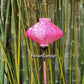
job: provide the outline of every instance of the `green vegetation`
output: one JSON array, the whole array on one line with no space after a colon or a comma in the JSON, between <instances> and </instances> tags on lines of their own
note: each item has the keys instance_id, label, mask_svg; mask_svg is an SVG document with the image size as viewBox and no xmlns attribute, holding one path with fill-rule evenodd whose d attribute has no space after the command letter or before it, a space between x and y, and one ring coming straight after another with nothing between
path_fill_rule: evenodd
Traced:
<instances>
[{"instance_id":1,"label":"green vegetation","mask_svg":"<svg viewBox=\"0 0 84 84\"><path fill-rule=\"evenodd\" d=\"M46 18L51 18L51 21L61 29L63 30L64 34L64 35L61 39L54 42L50 44L47 51L46 52L47 55L53 55L53 54L57 56L56 59L50 58L52 59L48 58L46 60L46 72L47 84L75 84L84 84L84 37L84 23L83 25L84 15L83 0L0 0L0 74L0 84L44 84L43 81L43 68L42 59L36 58L32 58L31 55L36 55L42 54L42 51L38 43L26 37L25 32L26 34L26 30L39 21L39 18L45 17Z\"/></svg>"}]
</instances>

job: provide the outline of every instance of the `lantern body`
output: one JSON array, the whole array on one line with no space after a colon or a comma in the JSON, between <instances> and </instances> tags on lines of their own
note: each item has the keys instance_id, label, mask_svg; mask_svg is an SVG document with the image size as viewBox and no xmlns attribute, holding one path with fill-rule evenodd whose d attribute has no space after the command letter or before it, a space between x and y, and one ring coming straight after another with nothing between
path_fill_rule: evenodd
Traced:
<instances>
[{"instance_id":1,"label":"lantern body","mask_svg":"<svg viewBox=\"0 0 84 84\"><path fill-rule=\"evenodd\" d=\"M57 40L63 36L63 33L61 29L60 29L55 25L51 22L50 18L40 18L39 22L37 23L26 31L26 36L27 36L33 40L40 44L40 46L47 46L52 42L56 41Z\"/></svg>"}]
</instances>

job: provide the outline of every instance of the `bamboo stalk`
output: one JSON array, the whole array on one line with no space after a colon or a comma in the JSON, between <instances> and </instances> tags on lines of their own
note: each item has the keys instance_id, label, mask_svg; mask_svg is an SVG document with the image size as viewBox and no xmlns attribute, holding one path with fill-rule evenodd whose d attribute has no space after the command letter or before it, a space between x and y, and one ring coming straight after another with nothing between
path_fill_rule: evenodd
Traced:
<instances>
[{"instance_id":1,"label":"bamboo stalk","mask_svg":"<svg viewBox=\"0 0 84 84\"><path fill-rule=\"evenodd\" d=\"M61 6L61 2L62 4L61 0L59 0L59 26L61 30L62 28L62 19ZM59 41L60 43L59 48L60 60L62 58L61 54L62 56L62 37ZM60 75L60 84L61 84L62 80L61 82L61 73Z\"/></svg>"},{"instance_id":2,"label":"bamboo stalk","mask_svg":"<svg viewBox=\"0 0 84 84\"><path fill-rule=\"evenodd\" d=\"M38 84L40 84L39 76L38 73L36 63L35 57L34 59L34 63L36 74L38 82ZM33 40L29 39L30 43L30 49L32 54L34 54L33 45L32 41ZM27 18L27 22L29 22L30 24L29 23L29 27L31 23L30 21L30 18L31 17ZM28 13L28 12L26 12L26 17ZM26 9L27 9L27 8L26 7ZM30 14L31 13L29 13L29 14Z\"/></svg>"},{"instance_id":3,"label":"bamboo stalk","mask_svg":"<svg viewBox=\"0 0 84 84\"><path fill-rule=\"evenodd\" d=\"M25 60L25 64L26 76L26 84L29 84L29 77L28 70L29 72L28 67L29 69L28 64L30 62L27 62L27 56L26 45L25 32L23 31L24 44L24 48ZM26 1L24 0L26 13L27 13L27 8ZM22 24L23 26L23 22L22 20ZM28 15L27 18L28 20ZM29 26L29 21L28 24ZM29 53L29 52L28 51L28 53Z\"/></svg>"},{"instance_id":4,"label":"bamboo stalk","mask_svg":"<svg viewBox=\"0 0 84 84\"><path fill-rule=\"evenodd\" d=\"M5 35L4 35L4 49L6 50L6 45L7 45L7 30L8 30L9 13L10 13L10 0L8 0L8 2L7 2L6 21L5 21L5 30L4 30L4 33ZM7 71L9 75L9 71L8 71L8 68L7 68ZM10 80L10 76L8 75L9 76L9 80ZM7 64L6 64L6 67L7 67ZM9 58L10 61L10 58ZM10 82L12 82L10 81ZM8 83L8 82L7 83Z\"/></svg>"},{"instance_id":5,"label":"bamboo stalk","mask_svg":"<svg viewBox=\"0 0 84 84\"><path fill-rule=\"evenodd\" d=\"M29 0L28 1L28 2L25 0L24 1L26 14L27 20L28 27L29 25L29 19L28 21L29 18L27 14L28 14L27 5L26 3L29 3Z\"/></svg>"},{"instance_id":6,"label":"bamboo stalk","mask_svg":"<svg viewBox=\"0 0 84 84\"><path fill-rule=\"evenodd\" d=\"M35 84L34 76L32 66L32 61L31 54L29 49L29 45L30 44L26 43L27 44L28 56L29 56L30 64L31 72L33 79L31 84L34 83ZM27 43L28 42L27 37L25 36L26 41ZM26 33L25 30L24 26L23 29L25 34Z\"/></svg>"},{"instance_id":7,"label":"bamboo stalk","mask_svg":"<svg viewBox=\"0 0 84 84\"><path fill-rule=\"evenodd\" d=\"M25 57L25 64L26 76L26 84L29 84L29 75L28 70L29 72L28 68L29 69L28 65L29 61L28 63L27 52L26 43L25 34L23 30L23 41L24 39L23 44L23 49ZM20 21L22 21L22 25L24 28L23 20ZM28 53L29 53L29 52L28 51Z\"/></svg>"},{"instance_id":8,"label":"bamboo stalk","mask_svg":"<svg viewBox=\"0 0 84 84\"><path fill-rule=\"evenodd\" d=\"M55 2L54 7L54 24L57 25L57 13L58 15L57 9L58 3L57 5L57 0L54 0L54 4ZM53 54L55 54L55 52L56 49L55 48L55 41L53 44L53 48L55 49L54 52L53 50ZM55 81L57 81L56 77L57 79L57 75L56 70L54 74L55 74ZM55 65L56 65L58 65L56 63L56 59L55 61ZM55 66L55 71L57 67Z\"/></svg>"},{"instance_id":9,"label":"bamboo stalk","mask_svg":"<svg viewBox=\"0 0 84 84\"><path fill-rule=\"evenodd\" d=\"M52 71L51 59L49 59L49 66L50 72L51 84L53 84L53 82ZM50 44L48 48L49 54L50 55L51 54L50 51Z\"/></svg>"},{"instance_id":10,"label":"bamboo stalk","mask_svg":"<svg viewBox=\"0 0 84 84\"><path fill-rule=\"evenodd\" d=\"M71 38L70 47L71 45L70 49L70 53L69 64L69 83L72 84L72 54L73 56L72 51L72 47L73 35L73 30L71 30Z\"/></svg>"},{"instance_id":11,"label":"bamboo stalk","mask_svg":"<svg viewBox=\"0 0 84 84\"><path fill-rule=\"evenodd\" d=\"M47 84L49 84L49 70L46 64L46 74Z\"/></svg>"},{"instance_id":12,"label":"bamboo stalk","mask_svg":"<svg viewBox=\"0 0 84 84\"><path fill-rule=\"evenodd\" d=\"M10 0L8 0L7 9L6 19L5 26L5 39L4 44L6 48L7 40L7 35L8 23L9 19L10 7Z\"/></svg>"},{"instance_id":13,"label":"bamboo stalk","mask_svg":"<svg viewBox=\"0 0 84 84\"><path fill-rule=\"evenodd\" d=\"M84 84L84 72L83 75L82 84Z\"/></svg>"},{"instance_id":14,"label":"bamboo stalk","mask_svg":"<svg viewBox=\"0 0 84 84\"><path fill-rule=\"evenodd\" d=\"M66 33L67 26L67 22L68 10L68 0L67 0L66 5L66 10L65 19L65 23L64 36L63 45L63 49L62 58L63 56L62 61L62 66L63 64L64 55L65 49L65 45Z\"/></svg>"},{"instance_id":15,"label":"bamboo stalk","mask_svg":"<svg viewBox=\"0 0 84 84\"><path fill-rule=\"evenodd\" d=\"M57 8L56 6L57 15L56 20L57 18L57 24L58 28L60 25L59 21L60 22L59 16L60 18L59 14L60 16L59 12L60 14L59 9L59 1L57 0L56 2ZM57 44L60 51L60 45L59 47L60 43L60 40L57 40ZM60 55L60 52L59 53Z\"/></svg>"},{"instance_id":16,"label":"bamboo stalk","mask_svg":"<svg viewBox=\"0 0 84 84\"><path fill-rule=\"evenodd\" d=\"M36 18L38 23L40 16L40 11L39 13L40 9L40 0L36 0Z\"/></svg>"},{"instance_id":17,"label":"bamboo stalk","mask_svg":"<svg viewBox=\"0 0 84 84\"><path fill-rule=\"evenodd\" d=\"M2 33L2 38L1 39L3 44L4 42L4 19L3 12L3 8L4 0L1 0L1 19L2 25L1 23L2 27L1 25ZM4 74L5 66L3 54L2 49L1 52L1 81L0 79L1 82L0 83L3 84L4 82Z\"/></svg>"},{"instance_id":18,"label":"bamboo stalk","mask_svg":"<svg viewBox=\"0 0 84 84\"><path fill-rule=\"evenodd\" d=\"M26 84L29 84L29 77L28 70L29 72L28 67L27 56L27 52L26 48L27 50L26 45L25 34L23 34L24 43L23 47L25 58L25 64L26 76ZM24 33L24 32L23 31L23 33Z\"/></svg>"},{"instance_id":19,"label":"bamboo stalk","mask_svg":"<svg viewBox=\"0 0 84 84\"><path fill-rule=\"evenodd\" d=\"M78 84L78 63L77 52L76 39L76 29L75 18L74 19L74 42L75 54L76 60L75 64L76 70L76 84Z\"/></svg>"},{"instance_id":20,"label":"bamboo stalk","mask_svg":"<svg viewBox=\"0 0 84 84\"><path fill-rule=\"evenodd\" d=\"M2 36L3 39L4 32L1 20L1 17L0 19L0 25Z\"/></svg>"},{"instance_id":21,"label":"bamboo stalk","mask_svg":"<svg viewBox=\"0 0 84 84\"><path fill-rule=\"evenodd\" d=\"M65 76L66 83L69 81L67 80L66 79L69 78L69 75L66 74L69 72L69 55L70 51L69 53L70 44L69 46L70 42L70 27L71 19L70 21L71 15L71 6L72 5L68 4L68 16L67 20L68 18L67 22L68 20L67 27L66 39L65 50L64 56L65 54L64 59L64 68Z\"/></svg>"},{"instance_id":22,"label":"bamboo stalk","mask_svg":"<svg viewBox=\"0 0 84 84\"><path fill-rule=\"evenodd\" d=\"M16 73L17 75L17 38L16 35L17 37L16 32L16 26L15 19L15 15L14 10L15 10L14 6L14 2L15 1L11 0L12 8L12 18L13 22L14 34L14 43L15 55L15 61ZM17 77L16 78L17 80Z\"/></svg>"},{"instance_id":23,"label":"bamboo stalk","mask_svg":"<svg viewBox=\"0 0 84 84\"><path fill-rule=\"evenodd\" d=\"M39 47L37 41L36 44L36 54L39 55ZM39 71L39 58L37 58L37 68ZM37 22L35 17L35 24ZM35 16L36 18L36 15Z\"/></svg>"},{"instance_id":24,"label":"bamboo stalk","mask_svg":"<svg viewBox=\"0 0 84 84\"><path fill-rule=\"evenodd\" d=\"M21 23L21 21L20 23L21 19L19 14L19 28L18 41L18 63L17 67L18 65L18 70L17 74L18 78L18 84L20 84L20 31L21 25L20 27ZM20 12L19 13L20 15Z\"/></svg>"},{"instance_id":25,"label":"bamboo stalk","mask_svg":"<svg viewBox=\"0 0 84 84\"><path fill-rule=\"evenodd\" d=\"M20 34L21 30L20 32L21 28L21 8L20 10L21 6L21 0L20 1L20 5L18 0L17 0L17 3L19 11L19 25L18 29L19 27L18 34L18 59L17 64L18 62L17 66L17 70L18 68L17 73L17 84L20 84Z\"/></svg>"},{"instance_id":26,"label":"bamboo stalk","mask_svg":"<svg viewBox=\"0 0 84 84\"><path fill-rule=\"evenodd\" d=\"M39 55L39 49L37 41L36 44L36 54ZM37 58L37 67L39 71L39 58Z\"/></svg>"},{"instance_id":27,"label":"bamboo stalk","mask_svg":"<svg viewBox=\"0 0 84 84\"><path fill-rule=\"evenodd\" d=\"M7 65L7 64L6 62L7 73L9 78L10 84L12 84L11 78L9 72Z\"/></svg>"},{"instance_id":28,"label":"bamboo stalk","mask_svg":"<svg viewBox=\"0 0 84 84\"><path fill-rule=\"evenodd\" d=\"M59 0L59 26L61 30L62 28L62 19L61 6L61 2L62 4L61 0ZM60 40L60 46L59 44L60 48L59 51L60 49L60 58L62 54L61 55L62 49L62 37Z\"/></svg>"},{"instance_id":29,"label":"bamboo stalk","mask_svg":"<svg viewBox=\"0 0 84 84\"><path fill-rule=\"evenodd\" d=\"M70 41L71 39L70 48L70 58L69 62L70 66L69 64L70 69L69 76L69 83L72 84L72 62L73 50L73 44L74 36L73 38L74 32L73 33L74 29L74 16L75 4L75 0L73 0L72 3L72 12L71 25L71 37Z\"/></svg>"},{"instance_id":30,"label":"bamboo stalk","mask_svg":"<svg viewBox=\"0 0 84 84\"><path fill-rule=\"evenodd\" d=\"M4 80L4 61L2 49L1 50L1 74L0 79L1 77L0 83L3 84ZM1 39L0 40L4 41L3 40L3 34L4 36L3 28L2 24L0 24L2 35L1 34ZM0 22L1 22L1 21L0 20Z\"/></svg>"},{"instance_id":31,"label":"bamboo stalk","mask_svg":"<svg viewBox=\"0 0 84 84\"><path fill-rule=\"evenodd\" d=\"M54 24L57 25L57 0L54 0L55 5L54 6Z\"/></svg>"},{"instance_id":32,"label":"bamboo stalk","mask_svg":"<svg viewBox=\"0 0 84 84\"><path fill-rule=\"evenodd\" d=\"M69 0L66 1L66 6L65 11L66 9L65 14L65 19L64 32L63 42L63 46L62 59L62 67L63 69L64 58L65 46L66 34L67 27L67 23L68 11L68 2ZM63 3L64 5L64 2Z\"/></svg>"},{"instance_id":33,"label":"bamboo stalk","mask_svg":"<svg viewBox=\"0 0 84 84\"><path fill-rule=\"evenodd\" d=\"M57 47L57 44L55 40L55 42L56 49L58 56L58 60L60 69L61 75L62 80L63 78L63 84L65 84L65 81L62 69L62 65L60 60L59 51Z\"/></svg>"},{"instance_id":34,"label":"bamboo stalk","mask_svg":"<svg viewBox=\"0 0 84 84\"><path fill-rule=\"evenodd\" d=\"M29 49L29 44L26 36L25 36L27 47L28 55L30 62L29 60L31 71L31 73L33 78L31 79L33 79L31 84L34 83L35 84L34 76L33 72L32 65L31 53ZM26 31L25 33L25 28L23 24L23 19L21 18L23 27L24 35L25 35Z\"/></svg>"},{"instance_id":35,"label":"bamboo stalk","mask_svg":"<svg viewBox=\"0 0 84 84\"><path fill-rule=\"evenodd\" d=\"M7 57L2 44L0 39L0 43L2 50L2 51L4 55L2 56L4 56L4 60L8 65L10 72L13 82L15 84L15 82L12 71L11 70L10 65L8 61Z\"/></svg>"},{"instance_id":36,"label":"bamboo stalk","mask_svg":"<svg viewBox=\"0 0 84 84\"><path fill-rule=\"evenodd\" d=\"M34 14L35 18L34 16L35 21L35 25L36 23L38 19L39 18L35 15L38 15L38 10L37 12L38 7L36 10L36 13ZM39 52L39 47L37 41L36 43L36 53L38 56ZM37 69L39 69L39 58L37 58ZM36 6L37 8L37 1L35 0Z\"/></svg>"},{"instance_id":37,"label":"bamboo stalk","mask_svg":"<svg viewBox=\"0 0 84 84\"><path fill-rule=\"evenodd\" d=\"M81 50L80 48L81 52L81 78L82 82L84 78L83 79L84 75L83 77L84 71L84 67L82 66L84 66L83 62L84 64L84 55L83 57L84 51L83 53L84 50L83 45L84 47L83 41L84 43L83 38L83 2L84 1L80 0L79 6L80 16L80 46Z\"/></svg>"}]
</instances>

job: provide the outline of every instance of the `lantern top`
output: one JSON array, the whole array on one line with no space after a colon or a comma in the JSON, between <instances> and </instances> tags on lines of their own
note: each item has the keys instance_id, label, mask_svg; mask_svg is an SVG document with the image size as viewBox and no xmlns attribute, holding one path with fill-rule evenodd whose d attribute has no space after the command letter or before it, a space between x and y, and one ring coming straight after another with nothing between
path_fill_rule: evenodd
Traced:
<instances>
[{"instance_id":1,"label":"lantern top","mask_svg":"<svg viewBox=\"0 0 84 84\"><path fill-rule=\"evenodd\" d=\"M41 18L39 19L40 23L42 21L51 21L51 19L49 18Z\"/></svg>"}]
</instances>

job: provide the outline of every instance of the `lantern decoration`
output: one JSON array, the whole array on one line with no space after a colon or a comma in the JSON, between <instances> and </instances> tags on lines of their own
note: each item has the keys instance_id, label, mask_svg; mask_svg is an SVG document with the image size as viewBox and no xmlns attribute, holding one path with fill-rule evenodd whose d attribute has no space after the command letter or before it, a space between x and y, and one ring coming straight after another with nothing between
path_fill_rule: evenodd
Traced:
<instances>
[{"instance_id":1,"label":"lantern decoration","mask_svg":"<svg viewBox=\"0 0 84 84\"><path fill-rule=\"evenodd\" d=\"M40 44L40 46L47 46L51 43L57 40L63 36L63 34L62 30L58 28L58 27L53 24L49 18L40 18L40 21L33 26L27 30L26 35L27 36L33 40Z\"/></svg>"},{"instance_id":2,"label":"lantern decoration","mask_svg":"<svg viewBox=\"0 0 84 84\"><path fill-rule=\"evenodd\" d=\"M44 84L46 84L46 69L45 65L46 67L45 62L45 58L47 57L51 57L55 58L55 56L54 55L50 56L46 56L45 54L45 50L46 50L49 44L59 39L63 36L63 31L51 22L50 18L40 18L39 22L34 25L26 31L26 36L30 38L40 44L40 48L41 46L44 52L43 55L39 55L39 56L34 55L34 56L32 54L32 57L40 57L43 58L44 73Z\"/></svg>"}]
</instances>

